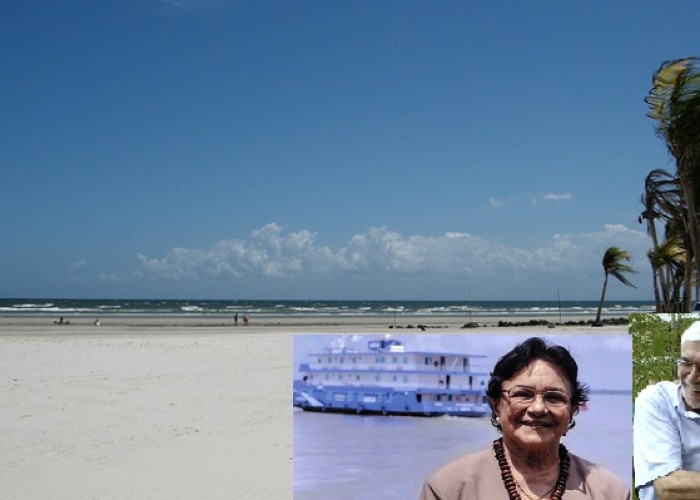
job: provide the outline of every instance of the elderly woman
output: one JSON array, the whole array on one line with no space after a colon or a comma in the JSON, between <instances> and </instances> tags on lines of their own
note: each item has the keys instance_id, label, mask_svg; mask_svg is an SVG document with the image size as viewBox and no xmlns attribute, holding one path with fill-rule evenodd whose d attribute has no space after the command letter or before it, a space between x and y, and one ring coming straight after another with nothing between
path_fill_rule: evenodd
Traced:
<instances>
[{"instance_id":1,"label":"elderly woman","mask_svg":"<svg viewBox=\"0 0 700 500\"><path fill-rule=\"evenodd\" d=\"M489 380L487 393L492 411L491 422L503 436L495 440L491 448L461 458L440 469L425 482L420 496L421 500L463 500L566 499L626 500L630 498L630 492L621 479L604 469L569 452L559 440L575 425L574 417L587 400L588 388L577 380L578 367L568 350L560 346L548 345L541 338L531 338L517 346L498 361Z\"/></svg>"}]
</instances>

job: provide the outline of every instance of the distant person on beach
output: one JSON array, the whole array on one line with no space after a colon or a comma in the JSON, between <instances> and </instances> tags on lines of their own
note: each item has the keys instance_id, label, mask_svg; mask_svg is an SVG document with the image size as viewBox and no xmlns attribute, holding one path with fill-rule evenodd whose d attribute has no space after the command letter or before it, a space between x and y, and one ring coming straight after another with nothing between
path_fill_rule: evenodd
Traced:
<instances>
[{"instance_id":1,"label":"distant person on beach","mask_svg":"<svg viewBox=\"0 0 700 500\"><path fill-rule=\"evenodd\" d=\"M66 325L70 324L68 320L65 320L65 322L63 317L60 317L58 321L54 321L54 324L63 325L65 324Z\"/></svg>"},{"instance_id":2,"label":"distant person on beach","mask_svg":"<svg viewBox=\"0 0 700 500\"><path fill-rule=\"evenodd\" d=\"M630 492L621 479L605 469L569 452L560 440L575 424L574 418L582 405L588 401L588 387L578 381L578 366L568 350L561 346L549 345L541 338L533 337L518 345L497 362L491 374L486 393L492 410L491 423L502 435L487 449L458 459L441 468L425 481L419 500L470 500L565 499L630 500Z\"/></svg>"},{"instance_id":3,"label":"distant person on beach","mask_svg":"<svg viewBox=\"0 0 700 500\"><path fill-rule=\"evenodd\" d=\"M640 392L635 401L634 434L634 451L635 485L640 500L655 500L700 499L700 322L695 322L681 335L681 357L675 361L678 382L665 381L649 386Z\"/></svg>"},{"instance_id":4,"label":"distant person on beach","mask_svg":"<svg viewBox=\"0 0 700 500\"><path fill-rule=\"evenodd\" d=\"M244 316L244 325L248 325L249 323L250 315L247 313L245 313Z\"/></svg>"},{"instance_id":5,"label":"distant person on beach","mask_svg":"<svg viewBox=\"0 0 700 500\"><path fill-rule=\"evenodd\" d=\"M238 325L238 319L239 315L237 311L234 315L234 324L237 325Z\"/></svg>"}]
</instances>

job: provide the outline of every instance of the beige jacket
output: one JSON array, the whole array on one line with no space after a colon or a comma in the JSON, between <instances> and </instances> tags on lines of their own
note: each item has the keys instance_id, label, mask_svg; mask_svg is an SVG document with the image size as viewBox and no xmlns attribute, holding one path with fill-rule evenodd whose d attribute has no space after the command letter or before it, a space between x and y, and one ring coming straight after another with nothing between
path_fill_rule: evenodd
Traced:
<instances>
[{"instance_id":1,"label":"beige jacket","mask_svg":"<svg viewBox=\"0 0 700 500\"><path fill-rule=\"evenodd\" d=\"M502 481L501 474L492 449L488 449L459 459L448 464L429 477L424 484L420 496L420 500L509 500L508 494ZM563 500L630 500L630 492L621 479L599 466L570 453L572 459Z\"/></svg>"}]
</instances>

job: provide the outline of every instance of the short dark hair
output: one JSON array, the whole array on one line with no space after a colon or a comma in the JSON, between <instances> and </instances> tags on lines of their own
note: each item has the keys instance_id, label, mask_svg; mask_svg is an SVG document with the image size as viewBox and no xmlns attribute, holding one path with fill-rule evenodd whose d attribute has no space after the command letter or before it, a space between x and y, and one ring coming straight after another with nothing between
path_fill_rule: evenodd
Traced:
<instances>
[{"instance_id":1,"label":"short dark hair","mask_svg":"<svg viewBox=\"0 0 700 500\"><path fill-rule=\"evenodd\" d=\"M491 423L501 431L501 426L496 421L493 409L496 403L500 400L502 393L502 383L510 379L521 370L537 360L542 360L550 363L561 370L572 387L571 402L573 414L577 414L581 405L585 404L588 400L589 386L578 381L578 365L567 349L557 345L549 345L540 337L531 337L518 345L498 360L490 377L486 393L491 403L492 410ZM570 429L575 425L572 418Z\"/></svg>"}]
</instances>

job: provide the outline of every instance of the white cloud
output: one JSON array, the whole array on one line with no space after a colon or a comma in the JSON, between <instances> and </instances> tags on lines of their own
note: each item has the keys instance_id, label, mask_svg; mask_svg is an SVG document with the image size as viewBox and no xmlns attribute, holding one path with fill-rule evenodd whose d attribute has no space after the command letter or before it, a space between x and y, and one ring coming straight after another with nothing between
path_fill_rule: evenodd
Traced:
<instances>
[{"instance_id":1,"label":"white cloud","mask_svg":"<svg viewBox=\"0 0 700 500\"><path fill-rule=\"evenodd\" d=\"M283 234L282 228L274 222L252 232L250 242L236 239L219 241L212 249L197 249L175 248L162 258L150 258L141 253L136 254L143 267L155 275L173 279L194 278L209 276L229 276L240 277L247 275L280 278L314 270L322 267L332 254L327 248L315 246L315 234L308 231Z\"/></svg>"},{"instance_id":2,"label":"white cloud","mask_svg":"<svg viewBox=\"0 0 700 500\"><path fill-rule=\"evenodd\" d=\"M273 282L322 283L342 289L347 280L352 279L369 287L382 283L386 285L407 282L420 286L433 286L437 288L464 287L466 282L486 284L494 289L517 288L535 290L549 280L554 283L569 283L576 290L588 287L595 295L602 280L601 258L606 248L614 245L622 247L634 256L632 265L639 269L647 266L645 256L648 245L647 234L620 225L606 225L601 231L575 234L555 234L548 240L529 247L502 244L466 233L449 232L436 236L417 235L404 236L385 227L372 227L363 233L352 236L346 244L336 249L317 244L317 234L306 230L286 232L277 223L270 223L252 232L248 239L222 240L209 249L189 248L175 248L162 257L152 258L140 253L136 256L149 276L177 280L195 280L205 278L224 278L242 281L269 280Z\"/></svg>"},{"instance_id":3,"label":"white cloud","mask_svg":"<svg viewBox=\"0 0 700 500\"><path fill-rule=\"evenodd\" d=\"M530 203L533 205L538 205L544 203L550 202L555 203L571 201L574 197L569 193L547 193L533 196Z\"/></svg>"},{"instance_id":4,"label":"white cloud","mask_svg":"<svg viewBox=\"0 0 700 500\"><path fill-rule=\"evenodd\" d=\"M488 205L492 208L499 208L503 207L508 203L504 200L499 198L494 197L490 197L488 200Z\"/></svg>"},{"instance_id":5,"label":"white cloud","mask_svg":"<svg viewBox=\"0 0 700 500\"><path fill-rule=\"evenodd\" d=\"M542 200L548 201L552 201L556 202L563 201L569 201L573 199L572 195L569 193L547 193L542 196Z\"/></svg>"},{"instance_id":6,"label":"white cloud","mask_svg":"<svg viewBox=\"0 0 700 500\"><path fill-rule=\"evenodd\" d=\"M88 264L87 260L83 259L76 261L71 264L71 269L74 270L78 270L86 268L87 264Z\"/></svg>"},{"instance_id":7,"label":"white cloud","mask_svg":"<svg viewBox=\"0 0 700 500\"><path fill-rule=\"evenodd\" d=\"M571 201L574 197L569 193L551 193L539 194L534 195L530 193L515 195L506 198L498 197L490 197L487 201L487 206L490 208L500 208L514 204L523 204L528 202L532 205L537 205L549 202L555 203Z\"/></svg>"}]
</instances>

